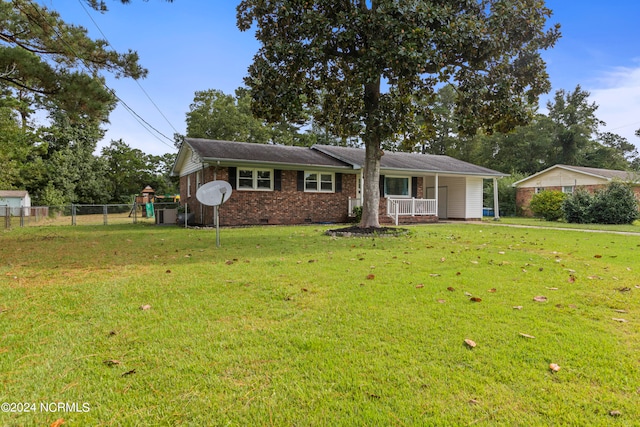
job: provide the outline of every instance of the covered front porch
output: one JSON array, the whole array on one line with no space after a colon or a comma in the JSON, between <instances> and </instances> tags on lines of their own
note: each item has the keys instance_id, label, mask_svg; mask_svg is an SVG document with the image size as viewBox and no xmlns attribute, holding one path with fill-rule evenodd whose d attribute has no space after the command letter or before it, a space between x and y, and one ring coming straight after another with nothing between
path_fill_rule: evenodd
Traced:
<instances>
[{"instance_id":1,"label":"covered front porch","mask_svg":"<svg viewBox=\"0 0 640 427\"><path fill-rule=\"evenodd\" d=\"M499 217L497 193L497 178L493 177L434 174L421 176L404 176L380 175L380 206L379 215L381 223L392 223L396 225L412 223L429 223L444 219L469 220L481 220L483 215L483 180L488 178L493 180L494 194L494 206L495 218ZM362 206L360 187L356 198L349 198L349 216L355 216L356 207Z\"/></svg>"},{"instance_id":2,"label":"covered front porch","mask_svg":"<svg viewBox=\"0 0 640 427\"><path fill-rule=\"evenodd\" d=\"M428 223L438 221L437 204L437 199L419 199L413 198L409 199L391 198L386 198L386 202L381 200L381 205L387 206L380 218L381 223L393 222L396 226L402 223ZM355 210L363 205L361 199L349 198L349 217L356 217Z\"/></svg>"}]
</instances>

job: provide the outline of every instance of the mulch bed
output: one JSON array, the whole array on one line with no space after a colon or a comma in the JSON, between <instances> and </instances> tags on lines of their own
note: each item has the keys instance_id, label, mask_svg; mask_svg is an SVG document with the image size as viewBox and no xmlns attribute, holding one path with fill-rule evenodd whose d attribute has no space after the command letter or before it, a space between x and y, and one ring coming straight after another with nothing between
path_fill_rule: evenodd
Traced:
<instances>
[{"instance_id":1,"label":"mulch bed","mask_svg":"<svg viewBox=\"0 0 640 427\"><path fill-rule=\"evenodd\" d=\"M366 228L355 226L328 230L324 233L329 236L350 237L395 237L407 234L409 230L404 228L384 227L368 227Z\"/></svg>"}]
</instances>

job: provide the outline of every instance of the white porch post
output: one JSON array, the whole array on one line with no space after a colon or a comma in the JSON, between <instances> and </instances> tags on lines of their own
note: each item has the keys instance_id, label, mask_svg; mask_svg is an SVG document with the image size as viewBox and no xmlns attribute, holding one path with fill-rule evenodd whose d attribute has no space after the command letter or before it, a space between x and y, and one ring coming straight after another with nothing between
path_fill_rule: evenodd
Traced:
<instances>
[{"instance_id":1,"label":"white porch post","mask_svg":"<svg viewBox=\"0 0 640 427\"><path fill-rule=\"evenodd\" d=\"M494 220L498 220L500 219L499 210L499 199L498 190L497 177L493 177L493 184L494 214Z\"/></svg>"},{"instance_id":2,"label":"white porch post","mask_svg":"<svg viewBox=\"0 0 640 427\"><path fill-rule=\"evenodd\" d=\"M435 188L434 192L435 196L435 202L436 211L435 213L437 217L439 214L438 210L439 203L438 205L439 189L439 175L437 174L435 175L434 184ZM438 219L439 221L439 216Z\"/></svg>"}]
</instances>

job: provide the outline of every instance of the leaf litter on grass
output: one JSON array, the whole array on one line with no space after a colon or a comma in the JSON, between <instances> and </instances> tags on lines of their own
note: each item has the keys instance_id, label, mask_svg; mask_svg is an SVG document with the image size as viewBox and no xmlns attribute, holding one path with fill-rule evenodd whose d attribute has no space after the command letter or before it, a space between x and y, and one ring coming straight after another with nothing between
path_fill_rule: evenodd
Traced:
<instances>
[{"instance_id":1,"label":"leaf litter on grass","mask_svg":"<svg viewBox=\"0 0 640 427\"><path fill-rule=\"evenodd\" d=\"M468 264L469 270L473 270L473 274L467 274L464 270L462 277L450 279L450 284L459 289L459 293L453 293L447 294L449 302L446 306L438 306L438 309L442 311L451 310L455 313L456 321L452 323L450 318L447 322L445 327L445 319L441 320L434 320L426 309L424 313L415 312L417 305L413 305L413 301L420 303L428 301L435 305L438 298L443 296L445 286L441 285L433 289L441 291L440 295L428 293L432 290L429 285L423 290L419 292L411 292L411 297L414 300L403 300L402 296L394 295L393 297L398 299L398 308L402 306L406 301L408 309L406 318L412 320L402 321L398 321L397 311L392 312L385 309L383 301L392 294L385 293L395 290L393 284L386 289L381 289L375 286L371 286L355 293L359 298L363 297L367 298L365 301L359 299L355 304L347 298L351 293L343 288L337 282L335 278L326 283L324 279L319 276L314 275L313 279L313 283L299 283L292 279L287 279L296 285L296 290L300 291L300 286L304 286L310 289L310 284L315 289L320 289L326 292L328 302L330 303L328 307L317 307L323 311L314 312L310 311L308 313L296 311L296 316L284 315L284 312L278 312L284 318L289 319L286 323L282 322L277 323L282 327L272 330L268 330L268 337L285 342L290 338L287 334L288 329L287 324L298 330L302 330L309 334L314 335L314 324L323 329L322 337L330 342L337 338L331 335L332 328L328 327L326 313L332 310L325 310L328 308L343 307L338 309L340 313L340 325L334 324L341 332L338 335L341 340L350 336L342 326L346 326L352 329L365 328L363 325L358 326L357 322L360 320L367 320L367 324L366 329L369 335L374 339L372 342L381 342L385 344L385 355L388 349L393 355L401 348L397 346L401 340L395 343L389 340L389 336L404 336L403 329L394 329L396 323L403 328L413 328L412 324L426 324L430 321L438 322L433 328L429 328L428 339L433 335L433 339L446 339L446 335L442 336L439 335L442 330L450 335L452 328L458 332L462 331L465 325L473 325L473 329L465 330L464 334L476 340L481 346L474 351L469 351L467 357L472 365L468 365L462 360L455 360L458 364L458 370L464 371L471 366L475 368L467 372L470 376L468 383L463 380L458 384L446 384L436 385L437 381L434 377L434 387L440 392L445 393L457 387L463 390L468 387L468 394L462 402L467 402L471 397L482 403L482 407L490 407L504 401L512 399L515 402L514 407L526 407L534 405L539 405L543 406L551 403L546 398L532 395L519 393L517 387L504 387L510 389L507 394L497 386L493 390L494 385L497 384L490 369L487 369L481 365L491 363L484 357L492 357L498 360L500 355L509 354L514 345L518 345L519 351L523 352L517 356L529 363L518 366L518 369L523 367L540 370L540 368L544 369L551 361L547 359L546 363L539 363L541 353L547 353L559 356L555 361L560 360L561 364L563 359L568 366L570 365L573 367L562 376L568 376L573 373L576 362L573 358L575 349L575 356L584 357L584 363L593 365L592 374L588 372L583 373L586 378L577 377L573 379L577 388L582 384L587 388L592 388L593 393L597 392L608 393L609 387L614 387L616 381L605 374L598 371L601 369L597 360L593 360L591 353L583 354L577 350L582 345L565 333L563 328L557 327L559 323L560 325L567 317L554 318L550 318L557 315L564 316L569 314L568 312L554 309L555 305L533 304L529 303L526 307L525 312L511 312L513 317L511 320L508 314L504 317L500 318L501 315L505 314L504 310L500 311L500 303L505 308L511 310L511 304L521 304L525 300L530 300L531 296L527 297L527 295L530 291L534 296L537 292L545 292L546 287L550 287L566 280L567 274L562 274L558 273L553 280L540 279L539 282L535 282L532 287L524 287L525 283L528 285L524 280L512 279L512 276L515 266L524 265L522 260L516 260L511 258L513 253L518 251L513 251L509 250L507 255L512 264L512 270L508 270L508 266L499 267L502 271L494 270L485 277L486 272L480 269L488 269L499 268L497 263L494 268L483 260L479 261L482 265L478 267ZM556 381L549 385L547 384L532 382L532 387L553 387L549 390L549 394L563 393L567 398L566 402L554 402L558 408L557 413L557 419L559 423L565 422L569 424L578 422L582 425L586 425L593 424L595 419L591 408L584 412L575 416L578 418L568 417L563 418L561 412L564 408L568 410L571 406L580 396L573 393L568 389L569 383L565 382L563 378L563 381ZM588 290L589 294L585 296L589 298L590 303L585 303L587 308L592 309L588 314L589 317L596 317L590 315L600 309L598 313L600 319L609 320L609 333L613 330L626 330L623 325L611 325L614 323L611 319L611 315L606 317L606 311L602 311L599 305L602 301L598 299L602 293L602 298L609 298L611 294L611 290L612 286L607 286L605 282L589 283L593 285L593 289ZM226 297L218 303L218 292L225 289L214 286L208 286L202 289L202 295L211 300L211 307L206 313L216 316L219 310L238 309L242 307L236 305L236 301L241 304L246 296L240 295L234 295L233 300L233 304L230 303L229 295L225 293ZM437 425L456 425L456 423L467 425L474 422L477 418L472 416L465 418L452 418L445 413L438 418L439 423L433 419L427 419L423 420L426 424ZM274 387L280 381L290 381L289 376L298 373L297 368L290 366L286 372L282 371L264 371L265 379L268 374L269 381L274 383ZM608 395L612 403L604 410L600 414L606 416L608 409L622 409L625 416L630 412L635 415L639 412L633 409L629 409L629 405L621 398L629 396L620 396L619 400L617 396L612 395ZM460 264L467 261L464 259L457 260L452 254L447 261L438 271L444 277L452 276L455 271L461 269ZM495 392L495 397L482 393L478 393L476 389L472 389L474 377L472 370L480 370L479 375L487 379L487 386L493 392ZM172 265L173 273L171 277L174 289L179 289L182 294L175 293L175 297L184 294L184 283L191 283L194 281L184 277L184 273ZM533 411L521 410L517 409L514 414L514 417L522 418L527 425L541 425L543 420ZM573 292L572 298L579 294L582 290L578 285L574 286L567 286L565 285L562 292L555 293L553 298L559 300L553 302L559 302L565 306L572 300L563 300L568 297L569 292ZM233 330L227 330L229 337L239 334L243 339L242 352L246 354L248 358L261 359L262 355L253 355L251 345L246 343L246 332ZM273 401L274 405L266 403L263 409L270 411L276 416L283 416L283 409L279 404L286 401L285 398L290 398L285 389L281 389L284 397ZM146 295L153 295L154 303L154 307L166 307L169 305L159 295L156 299L156 288L152 286L153 291L148 291L141 298L137 297L133 301L147 302ZM248 312L241 314L234 313L227 313L229 319L236 319L239 315L243 318L251 315L249 312L256 309L261 310L260 304L265 302L251 297L251 302L245 306L251 308ZM483 295L487 301L483 304L472 305L468 303L468 298L463 298L462 291L465 289L476 295ZM384 401L391 398L395 398L393 389L389 383L389 389L378 387L371 389L372 394L385 397L380 401ZM304 252L303 254L296 252L293 259L302 259L304 268L308 265L305 261L309 259L318 259L318 254ZM316 385L311 382L309 378L303 375L299 377L300 381L297 390L304 393L307 387L313 387ZM234 270L231 272L226 272L221 276L220 283L226 288L225 281L234 278L237 274L234 267L227 267L227 270ZM170 350L174 351L178 350L176 354L178 357L183 349L182 345L180 348L173 346L173 334L170 341L159 336L159 341L168 346ZM506 414L498 412L492 416L492 420L498 424L509 425L509 418L504 418ZM518 335L518 329L528 332L532 332L538 337L536 341L524 342L525 338ZM306 359L312 357L311 351L310 353L298 354L293 355L298 365L303 366ZM294 412L287 414L293 422L297 420L303 425L307 420L307 424L313 423L313 419L309 418L296 418L298 415ZM618 307L625 308L630 302L626 302L628 298L635 297L632 292L620 293L614 292L615 296L626 299L624 305L618 305ZM179 339L185 342L185 348L196 346L197 350L197 344L191 342L188 338L184 337L180 334L181 329L177 327L176 331ZM401 280L396 284L399 286L404 284L405 287L410 288L417 283L415 276L405 280ZM504 366L507 372L505 375L517 377L520 373L526 376L530 373L520 371L520 372L513 371L517 366L510 367ZM272 275L268 271L262 274L266 282L273 280L278 282L282 280L277 271L273 275L273 279L268 276ZM211 399L215 399L216 387L212 387L202 392L204 397ZM430 349L427 357L426 354L424 361L427 365L432 357L438 359L441 351L435 350L432 353ZM496 286L500 291L495 296L485 293L490 286L494 286L490 283L500 284L500 286ZM378 260L376 253L367 254L368 262L379 263L383 266L384 260ZM196 377L190 377L189 387L199 387L204 384ZM203 265L203 268L216 269L216 263L219 265L224 262L224 256L213 263ZM232 423L242 424L247 422L248 418L239 417L235 418L229 417ZM616 363L621 355L624 356L625 350L616 346L616 355L615 359ZM417 269L420 264L417 257L415 258L407 258L413 265L412 269ZM233 347L224 345L225 353L234 354L239 351ZM593 321L585 316L583 317L575 317L576 323L583 323ZM261 325L265 321L269 321L269 314L266 312L261 312L260 321ZM144 370L145 376L152 375L148 368L139 364L137 367L140 372ZM379 375L381 376L388 375L371 368L367 373L374 376ZM370 321L375 318L382 321L385 326L382 328L375 327L375 323ZM224 365L224 358L221 358L213 368L227 368L228 366ZM385 275L389 272L380 269L378 280L384 283ZM557 332L557 342L549 345L548 337ZM390 363L394 363L391 358L381 357L381 360L388 360L384 365L386 373ZM109 331L109 328L119 327L121 324L115 324L111 322L101 329ZM405 388L401 390L405 394L408 390L410 395L416 398L410 400L421 400L420 394L411 394L409 390ZM505 329L509 333L505 336L501 336L502 328L496 326L496 324L505 324ZM128 392L130 396L136 395L138 397L145 394L132 389ZM402 397L398 397L396 402L404 407L408 404ZM117 371L111 371L118 375L131 367L119 367ZM252 280L245 278L231 281L233 283L245 283ZM113 357L119 358L124 361L125 360L117 356L118 353L106 353L104 358ZM550 275L555 267L546 267L544 275ZM110 300L119 294L111 290L107 294ZM349 311L354 311L359 313L359 317L352 317L346 314ZM411 373L403 372L405 373L398 374L398 378L408 376L415 375L415 372ZM414 343L418 347L425 344L424 337ZM272 305L269 299L268 303L270 309L277 308L281 310L281 305ZM309 313L315 320L312 322L306 322L305 317ZM339 402L332 400L331 405L335 405L335 408L342 409ZM356 274L355 277L364 277L367 273L366 268L363 272ZM155 345L150 342L147 351L155 351ZM288 358L293 356L286 352L277 357ZM568 260L573 260L572 255L566 255L566 259L563 263L569 264ZM262 339L257 351L262 351L265 345ZM634 283L620 282L619 286L628 285L632 288ZM172 325L180 325L180 320L176 319L172 319ZM548 330L541 330L541 326L547 324L551 328ZM444 352L448 354L441 357L447 360L451 358L451 353ZM527 276L531 278L535 272L533 267ZM350 349L350 354L358 354L358 349ZM365 417L365 422L369 421L370 424L374 425L374 420ZM196 420L203 420L198 416L197 411L193 413ZM268 424L268 418L262 418L257 421L262 421ZM412 339L411 337L420 336L413 334L407 334L406 337ZM365 346L369 350L365 350L365 355L373 347L366 345ZM178 368L182 367L178 359L175 366ZM591 376L596 379L596 372L599 376L596 381L590 380ZM585 338L589 338L591 332L585 332ZM259 402L261 396L257 396L253 402ZM458 340L459 351L465 349L460 344ZM166 266L160 267L162 272L166 272ZM106 405L109 400L104 400L99 403ZM244 408L238 407L238 413L242 413ZM179 387L182 385L179 382L171 387ZM627 377L633 377L635 374L631 371ZM233 254L227 254L226 258L233 258ZM413 358L421 357L417 351ZM158 378L152 377L151 382L158 381ZM541 262L536 259L533 263L539 265ZM358 347L358 340L350 343L354 344ZM365 311L360 310L363 306L368 307ZM142 422L146 420L141 419L131 419ZM308 246L311 251L314 245L310 244ZM606 355L607 350L602 350L601 353ZM401 370L399 362L395 367ZM200 369L200 365L193 365L195 368ZM148 418L149 424L153 421L152 418ZM229 413L235 408L230 406ZM148 316L136 316L141 319ZM215 340L218 334L211 336ZM557 351L559 345L563 351ZM571 249L562 252L570 253ZM427 369L423 374L428 376ZM341 258L347 259L349 254ZM609 311L614 317L615 315L613 311ZM598 327L595 331L597 339ZM340 364L339 371L344 368ZM599 273L605 275L614 273ZM373 285L376 282L366 282ZM158 321L163 321L163 318L158 318ZM432 378L425 378L425 381L430 380ZM335 294L328 293L335 290ZM250 297L250 293L247 293L246 297ZM331 358L328 352L326 357ZM481 424L489 421L480 421ZM616 270L615 274L621 276ZM216 292L203 292L208 290ZM171 370L173 366L169 366L168 369ZM383 333L378 331L383 328ZM426 280L424 284L430 284ZM300 307L294 306L294 310ZM198 322L193 320L196 326ZM281 329L285 333L279 333ZM12 309L15 304L11 303ZM400 418L402 418L402 413L399 414ZM448 271L446 267L452 268ZM521 274L519 268L517 273ZM355 421L352 418L348 421ZM340 255L336 255L337 260ZM553 259L548 262L553 263ZM428 270L423 272L428 274ZM537 315L542 313L542 317ZM347 371L347 375L352 373ZM431 398L431 394L426 396ZM433 397L436 401L438 397ZM171 405L171 401L166 403ZM457 250L454 246L453 251ZM258 262L253 264L260 265ZM557 270L561 269L558 265ZM364 344L369 343L365 340ZM401 352L396 353L400 356ZM372 378L366 377L365 380ZM497 274L491 274L495 271ZM599 289L604 287L608 289ZM579 316L580 312L575 315ZM581 271L577 267L576 270ZM409 286L405 286L408 282ZM325 417L324 421L328 421ZM193 351L193 348L188 351ZM103 369L108 369L104 366ZM246 391L241 392L246 394ZM562 325L568 327L569 325Z\"/></svg>"}]
</instances>

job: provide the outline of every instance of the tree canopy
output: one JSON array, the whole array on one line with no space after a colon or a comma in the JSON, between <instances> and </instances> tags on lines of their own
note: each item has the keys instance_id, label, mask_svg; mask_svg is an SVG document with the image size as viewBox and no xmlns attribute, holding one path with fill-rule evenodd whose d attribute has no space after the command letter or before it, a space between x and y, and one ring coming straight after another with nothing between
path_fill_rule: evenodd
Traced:
<instances>
[{"instance_id":1,"label":"tree canopy","mask_svg":"<svg viewBox=\"0 0 640 427\"><path fill-rule=\"evenodd\" d=\"M104 135L101 125L107 122L109 114L115 106L116 97L106 85L101 73L109 73L117 77L143 78L148 73L138 62L138 54L132 51L121 53L112 50L105 40L92 40L84 28L66 23L56 11L29 0L13 0L0 3L0 164L0 187L28 189L35 203L51 205L71 203L103 203L129 199L125 189L115 189L109 184L115 180L109 173L107 159L94 155L97 143ZM169 158L144 156L144 172L137 177L157 187L175 191L164 164ZM100 0L81 0L100 12L106 10L105 3ZM45 125L33 121L36 111L46 114L49 120Z\"/></svg>"},{"instance_id":2,"label":"tree canopy","mask_svg":"<svg viewBox=\"0 0 640 427\"><path fill-rule=\"evenodd\" d=\"M586 146L590 138L597 130L599 125L605 124L595 116L595 112L598 107L594 102L588 102L589 92L583 91L579 85L572 91L558 90L555 94L553 101L548 102L549 117L556 127L556 146L558 150L557 162L564 164L575 164L578 160L578 152Z\"/></svg>"},{"instance_id":3,"label":"tree canopy","mask_svg":"<svg viewBox=\"0 0 640 427\"><path fill-rule=\"evenodd\" d=\"M197 138L203 138L256 143L267 143L270 138L269 132L262 122L251 114L249 105L251 100L245 92L238 90L235 97L224 93L219 90L212 89L195 92L194 99L186 116L187 130L187 136Z\"/></svg>"},{"instance_id":4,"label":"tree canopy","mask_svg":"<svg viewBox=\"0 0 640 427\"><path fill-rule=\"evenodd\" d=\"M470 133L482 126L489 131L507 129L529 120L529 104L536 103L540 94L549 90L548 78L539 51L551 47L559 37L559 26L546 27L546 22L551 13L542 0L458 0L446 1L355 0L351 1L243 0L238 7L237 25L241 30L256 29L256 37L261 43L245 82L251 91L253 112L272 122L302 120L304 112L319 107L313 119L339 136L358 135L365 144L366 152L364 175L362 227L378 227L379 169L382 143L413 126L419 115L427 125L431 116L423 100L432 98L439 84L454 82L458 93L456 106L461 128Z\"/></svg>"},{"instance_id":5,"label":"tree canopy","mask_svg":"<svg viewBox=\"0 0 640 427\"><path fill-rule=\"evenodd\" d=\"M13 95L13 106L21 113L24 122L36 108L47 108L52 104L64 110L69 117L104 121L113 107L114 97L104 85L100 72L105 71L120 77L142 78L148 72L139 65L137 52L118 53L110 49L107 41L90 39L85 28L68 24L56 12L29 0L14 0L0 3L0 86L7 95Z\"/></svg>"},{"instance_id":6,"label":"tree canopy","mask_svg":"<svg viewBox=\"0 0 640 427\"><path fill-rule=\"evenodd\" d=\"M471 154L466 160L505 172L517 172L529 175L556 164L564 164L622 170L633 168L637 169L638 155L636 147L625 138L612 132L600 132L599 127L605 123L596 116L598 106L589 100L590 94L578 85L574 90L568 91L561 88L547 104L548 114L537 113L529 124L519 127L508 133L497 132L491 135L480 133L473 138ZM455 134L452 143L446 146L447 154L462 159L466 153L457 148L465 138Z\"/></svg>"},{"instance_id":7,"label":"tree canopy","mask_svg":"<svg viewBox=\"0 0 640 427\"><path fill-rule=\"evenodd\" d=\"M194 96L194 100L186 116L187 130L187 136L195 138L203 138L254 143L270 143L286 145L310 146L316 143L331 144L341 143L328 132L311 123L311 130L301 131L301 125L284 122L270 124L253 116L251 109L251 94L246 88L239 87L235 92L235 96L226 94L219 90L213 89L202 91L197 91Z\"/></svg>"}]
</instances>

